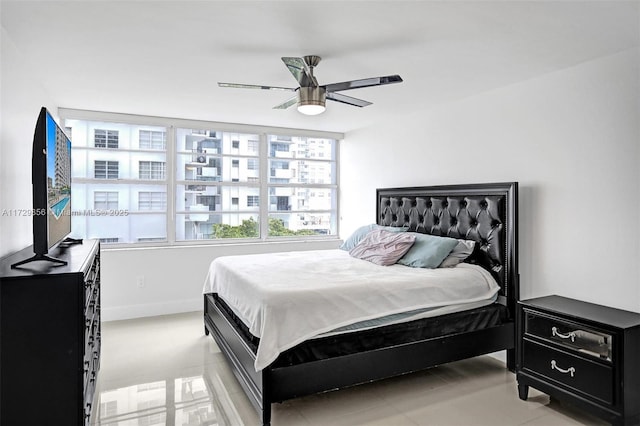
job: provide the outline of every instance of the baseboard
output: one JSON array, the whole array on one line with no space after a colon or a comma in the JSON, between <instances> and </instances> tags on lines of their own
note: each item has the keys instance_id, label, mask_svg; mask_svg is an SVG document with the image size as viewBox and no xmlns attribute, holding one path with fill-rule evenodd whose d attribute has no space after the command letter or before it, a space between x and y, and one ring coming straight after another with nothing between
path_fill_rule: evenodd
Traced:
<instances>
[{"instance_id":1,"label":"baseboard","mask_svg":"<svg viewBox=\"0 0 640 426\"><path fill-rule=\"evenodd\" d=\"M191 299L167 302L113 307L102 307L101 312L102 321L112 321L163 315L197 311L203 309L203 298Z\"/></svg>"}]
</instances>

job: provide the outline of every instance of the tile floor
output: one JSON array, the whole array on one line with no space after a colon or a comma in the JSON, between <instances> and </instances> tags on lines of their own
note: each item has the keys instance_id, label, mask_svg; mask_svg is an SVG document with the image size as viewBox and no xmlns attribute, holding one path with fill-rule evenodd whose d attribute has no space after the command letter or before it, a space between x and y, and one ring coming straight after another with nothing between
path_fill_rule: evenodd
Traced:
<instances>
[{"instance_id":1,"label":"tile floor","mask_svg":"<svg viewBox=\"0 0 640 426\"><path fill-rule=\"evenodd\" d=\"M154 425L181 426L211 425L230 426L259 424L258 416L241 389L212 338L204 335L202 312L190 313L103 323L102 361L98 384L98 407L94 414L94 424L104 426ZM297 425L365 425L374 426L419 425L526 425L530 426L589 425L607 424L564 405L533 389L527 402L518 399L514 375L506 370L502 362L488 355L442 366L423 372L343 390L288 401L273 406L272 426Z\"/></svg>"}]
</instances>

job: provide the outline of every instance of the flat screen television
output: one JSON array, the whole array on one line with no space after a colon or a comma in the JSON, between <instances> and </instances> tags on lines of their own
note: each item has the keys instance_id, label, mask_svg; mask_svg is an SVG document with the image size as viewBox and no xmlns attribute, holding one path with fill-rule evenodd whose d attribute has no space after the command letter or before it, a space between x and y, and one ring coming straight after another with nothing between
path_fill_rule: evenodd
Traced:
<instances>
[{"instance_id":1,"label":"flat screen television","mask_svg":"<svg viewBox=\"0 0 640 426\"><path fill-rule=\"evenodd\" d=\"M36 124L33 141L32 166L33 208L31 212L33 217L33 246L34 256L12 265L13 268L36 260L43 260L65 265L66 262L48 255L49 251L64 241L71 231L71 140L57 124L46 108L42 107ZM80 240L69 240L75 243Z\"/></svg>"}]
</instances>

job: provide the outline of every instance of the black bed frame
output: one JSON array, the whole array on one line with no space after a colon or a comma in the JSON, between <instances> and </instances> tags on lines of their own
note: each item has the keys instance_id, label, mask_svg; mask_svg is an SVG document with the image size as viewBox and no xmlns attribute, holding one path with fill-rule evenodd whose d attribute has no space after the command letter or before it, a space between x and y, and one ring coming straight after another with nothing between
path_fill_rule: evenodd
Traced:
<instances>
[{"instance_id":1,"label":"black bed frame","mask_svg":"<svg viewBox=\"0 0 640 426\"><path fill-rule=\"evenodd\" d=\"M515 306L519 296L519 283L517 249L517 182L382 189L377 189L377 224L408 227L410 231L477 240L478 249L472 256L474 261L489 270L501 286L499 302L507 306L509 320L498 326L478 330L405 343L398 345L284 367L270 366L258 372L254 368L255 355L232 323L227 319L211 294L204 294L204 322L206 335L210 333L229 362L234 373L251 402L261 415L263 425L270 425L272 403L312 394L346 387L421 370L446 363L502 350L507 350L507 368L513 371L515 366Z\"/></svg>"}]
</instances>

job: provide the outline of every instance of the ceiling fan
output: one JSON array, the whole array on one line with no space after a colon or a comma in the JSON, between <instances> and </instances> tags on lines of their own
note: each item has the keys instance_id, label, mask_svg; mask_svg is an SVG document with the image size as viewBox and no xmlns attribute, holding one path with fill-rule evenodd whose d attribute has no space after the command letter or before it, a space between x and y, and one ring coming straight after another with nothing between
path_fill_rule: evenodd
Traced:
<instances>
[{"instance_id":1,"label":"ceiling fan","mask_svg":"<svg viewBox=\"0 0 640 426\"><path fill-rule=\"evenodd\" d=\"M355 80L324 85L319 85L313 71L320 61L322 57L314 55L309 55L302 58L296 57L281 57L282 60L299 84L297 88L229 83L217 83L220 87L291 91L298 93L294 96L273 109L285 109L297 103L298 112L308 115L316 115L324 112L326 99L358 107L371 106L371 102L347 96L337 92L347 90L403 82L402 78L398 75L393 75Z\"/></svg>"}]
</instances>

